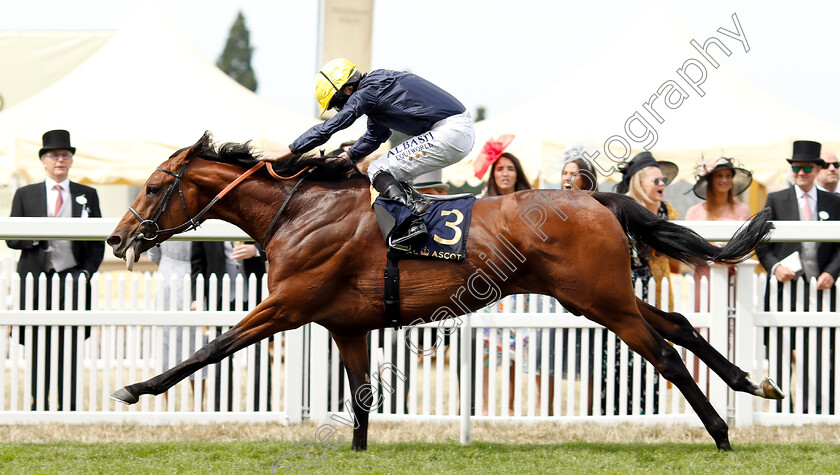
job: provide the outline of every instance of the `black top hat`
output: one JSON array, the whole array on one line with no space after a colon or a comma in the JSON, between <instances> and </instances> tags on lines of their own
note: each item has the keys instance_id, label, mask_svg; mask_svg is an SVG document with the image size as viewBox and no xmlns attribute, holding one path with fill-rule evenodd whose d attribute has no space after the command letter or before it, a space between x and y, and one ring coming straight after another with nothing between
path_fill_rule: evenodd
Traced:
<instances>
[{"instance_id":1,"label":"black top hat","mask_svg":"<svg viewBox=\"0 0 840 475\"><path fill-rule=\"evenodd\" d=\"M806 162L818 164L822 167L825 167L825 163L823 159L820 158L821 148L821 144L817 142L802 140L793 142L793 153L791 158L786 160L790 163L799 162Z\"/></svg>"},{"instance_id":2,"label":"black top hat","mask_svg":"<svg viewBox=\"0 0 840 475\"><path fill-rule=\"evenodd\" d=\"M44 133L42 138L43 146L39 151L39 158L49 151L54 150L68 150L75 155L76 148L71 146L70 139L70 135L68 131L59 129L60 130L52 130Z\"/></svg>"},{"instance_id":3,"label":"black top hat","mask_svg":"<svg viewBox=\"0 0 840 475\"><path fill-rule=\"evenodd\" d=\"M621 181L616 186L615 190L619 193L626 194L629 190L630 181L633 175L645 168L652 166L660 168L661 172L668 180L668 182L672 182L679 170L678 166L675 163L667 161L656 161L650 152L645 151L638 154L630 161L619 167L619 171L624 175Z\"/></svg>"},{"instance_id":4,"label":"black top hat","mask_svg":"<svg viewBox=\"0 0 840 475\"><path fill-rule=\"evenodd\" d=\"M734 197L738 195L747 189L750 185L752 181L752 176L751 172L743 168L735 166L730 158L721 157L714 160L708 161L698 165L696 178L697 180L693 188L693 192L697 197L705 200L707 196L708 183L714 173L720 170L727 169L733 170L732 184Z\"/></svg>"}]
</instances>

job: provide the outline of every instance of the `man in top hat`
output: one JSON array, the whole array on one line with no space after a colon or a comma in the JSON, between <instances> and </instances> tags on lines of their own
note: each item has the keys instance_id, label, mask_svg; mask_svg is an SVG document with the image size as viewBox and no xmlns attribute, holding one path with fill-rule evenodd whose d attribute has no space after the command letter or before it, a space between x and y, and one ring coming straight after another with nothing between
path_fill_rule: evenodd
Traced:
<instances>
[{"instance_id":1,"label":"man in top hat","mask_svg":"<svg viewBox=\"0 0 840 475\"><path fill-rule=\"evenodd\" d=\"M815 221L836 220L840 219L840 197L818 189L815 185L816 176L826 164L820 157L821 143L809 141L795 141L793 145L793 155L787 161L791 164L794 184L789 188L769 194L765 206L771 208L771 220ZM840 273L840 247L839 243L792 242L778 242L758 249L757 254L763 267L781 283L789 282L801 274L780 261L798 251L801 262L801 273L806 279L806 289L811 278L817 278L817 289L822 290L831 288ZM804 306L808 309L807 299Z\"/></svg>"},{"instance_id":2,"label":"man in top hat","mask_svg":"<svg viewBox=\"0 0 840 475\"><path fill-rule=\"evenodd\" d=\"M831 288L830 309L834 311L836 296L832 288L840 270L840 243L828 242L777 242L759 248L756 252L763 267L780 282L777 300L771 307L769 278L765 290L765 309L787 311L796 309L796 297L803 298L803 308L808 312L810 305L809 292L811 278L817 278L817 310L822 310L822 291ZM809 141L794 141L792 158L787 160L791 165L794 183L791 187L768 195L765 207L772 209L770 220L813 221L840 220L840 196L818 189L815 183L817 177L825 163L821 156L821 143ZM806 367L806 358L817 358L825 344L830 346L830 351L834 351L834 342L824 341L821 334L817 333L816 340L817 353L809 355L803 351L797 358L795 329L791 329L791 360L801 367ZM821 398L823 391L832 389L822 387L822 378L818 374L809 376L816 379L816 408L809 408L810 388L806 384L801 395L805 411L822 411ZM805 277L804 295L797 296L795 278ZM790 292L791 308L782 308L784 292ZM810 332L805 331L803 337L803 349L809 348ZM818 364L822 371L834 374L832 357L827 369ZM783 341L777 340L777 354L782 355ZM827 409L832 412L835 404L832 398ZM769 331L765 330L765 340L769 343Z\"/></svg>"},{"instance_id":3,"label":"man in top hat","mask_svg":"<svg viewBox=\"0 0 840 475\"><path fill-rule=\"evenodd\" d=\"M60 281L59 309L64 309L65 305L74 309L90 307L90 276L98 270L104 255L104 241L51 241L7 240L9 248L22 250L17 269L21 279L21 309L37 309L39 300L37 282L40 274L45 272L47 279L46 309L52 309L51 288L53 275L58 274ZM71 145L69 132L65 130L52 130L43 134L43 146L38 153L45 171L46 181L19 188L14 195L11 212L11 217L101 217L97 192L93 188L70 181L68 176L76 149ZM76 332L73 330L72 347L73 357L71 387L71 410L75 409ZM49 395L50 328L46 327L45 382L44 395ZM25 277L31 273L35 279L34 297L32 302L25 301ZM86 301L80 304L77 300L78 290L78 280L81 275L86 276ZM62 408L63 376L63 364L59 356L58 408ZM64 280L69 276L73 281L73 294L66 303ZM36 392L37 366L33 357L33 397ZM59 355L63 354L63 326L59 330ZM37 330L33 339L33 356L37 349Z\"/></svg>"}]
</instances>

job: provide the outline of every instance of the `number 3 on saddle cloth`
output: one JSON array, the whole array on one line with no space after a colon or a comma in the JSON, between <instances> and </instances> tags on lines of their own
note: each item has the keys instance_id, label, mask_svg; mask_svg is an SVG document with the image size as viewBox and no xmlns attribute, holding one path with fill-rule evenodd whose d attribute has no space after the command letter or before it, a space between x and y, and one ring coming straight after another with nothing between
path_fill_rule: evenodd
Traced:
<instances>
[{"instance_id":1,"label":"number 3 on saddle cloth","mask_svg":"<svg viewBox=\"0 0 840 475\"><path fill-rule=\"evenodd\" d=\"M422 216L427 227L428 237L425 244L416 248L396 247L389 246L384 274L384 319L386 325L398 329L402 324L400 313L398 259L419 258L461 261L465 259L467 241L472 209L475 197L471 194L466 194L441 196L433 195L422 195L431 202ZM373 207L386 244L390 243L392 234L408 224L410 211L405 205L380 197L375 200Z\"/></svg>"},{"instance_id":2,"label":"number 3 on saddle cloth","mask_svg":"<svg viewBox=\"0 0 840 475\"><path fill-rule=\"evenodd\" d=\"M389 256L396 259L423 258L460 261L466 258L466 244L474 199L474 195L467 193L458 195L422 195L431 202L422 215L428 231L428 237L425 244L411 248L404 246L389 246ZM389 199L378 197L374 202L373 207L386 244L391 243L390 237L403 226L407 226L411 211L405 206Z\"/></svg>"}]
</instances>

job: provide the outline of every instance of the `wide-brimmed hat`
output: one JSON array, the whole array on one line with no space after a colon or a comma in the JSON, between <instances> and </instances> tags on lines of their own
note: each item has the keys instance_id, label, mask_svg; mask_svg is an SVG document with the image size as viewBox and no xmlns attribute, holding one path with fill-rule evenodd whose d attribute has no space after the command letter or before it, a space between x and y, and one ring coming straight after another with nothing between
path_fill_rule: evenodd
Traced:
<instances>
[{"instance_id":1,"label":"wide-brimmed hat","mask_svg":"<svg viewBox=\"0 0 840 475\"><path fill-rule=\"evenodd\" d=\"M427 188L439 188L445 193L451 186L442 182L442 170L435 170L419 176L413 181L413 186L418 189Z\"/></svg>"},{"instance_id":2,"label":"wide-brimmed hat","mask_svg":"<svg viewBox=\"0 0 840 475\"><path fill-rule=\"evenodd\" d=\"M732 159L724 157L720 157L712 160L705 161L697 166L696 182L693 188L694 193L698 198L706 200L708 183L714 173L720 170L729 169L733 170L732 184L734 197L738 195L747 189L750 185L752 181L752 173L749 171L734 164Z\"/></svg>"},{"instance_id":3,"label":"wide-brimmed hat","mask_svg":"<svg viewBox=\"0 0 840 475\"><path fill-rule=\"evenodd\" d=\"M52 130L43 134L42 139L43 146L39 151L39 158L43 156L46 153L53 150L68 150L75 155L76 148L71 146L70 139L70 135L68 130Z\"/></svg>"},{"instance_id":4,"label":"wide-brimmed hat","mask_svg":"<svg viewBox=\"0 0 840 475\"><path fill-rule=\"evenodd\" d=\"M667 161L657 161L650 152L645 151L638 154L630 161L618 167L619 171L623 174L623 178L615 187L616 192L624 194L628 192L631 177L645 168L652 166L660 168L663 176L667 178L668 182L671 183L678 173L679 169L675 163Z\"/></svg>"},{"instance_id":5,"label":"wide-brimmed hat","mask_svg":"<svg viewBox=\"0 0 840 475\"><path fill-rule=\"evenodd\" d=\"M822 167L825 167L825 161L820 157L821 149L821 144L817 142L802 140L793 142L793 153L791 158L787 159L788 163L803 162L814 163Z\"/></svg>"}]
</instances>

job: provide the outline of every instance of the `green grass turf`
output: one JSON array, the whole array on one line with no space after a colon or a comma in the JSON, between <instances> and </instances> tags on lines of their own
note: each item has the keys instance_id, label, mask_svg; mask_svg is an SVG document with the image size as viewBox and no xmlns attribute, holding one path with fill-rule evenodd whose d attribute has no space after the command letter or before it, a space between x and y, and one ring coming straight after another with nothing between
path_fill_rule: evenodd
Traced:
<instances>
[{"instance_id":1,"label":"green grass turf","mask_svg":"<svg viewBox=\"0 0 840 475\"><path fill-rule=\"evenodd\" d=\"M275 473L295 473L293 463L313 473L404 473L419 474L454 473L543 473L692 473L736 474L799 473L819 474L840 472L840 445L821 443L768 444L756 443L738 445L732 453L718 452L712 444L660 443L576 443L533 445L478 442L466 447L451 443L410 443L372 444L368 451L360 453L350 451L348 441L344 440L337 450L325 453L313 444L306 449L310 459L298 454L276 462ZM188 442L96 444L68 443L24 444L8 443L0 445L0 473L106 473L111 474L156 473L271 473L273 464L280 454L296 450L292 443L271 441L221 443Z\"/></svg>"}]
</instances>

